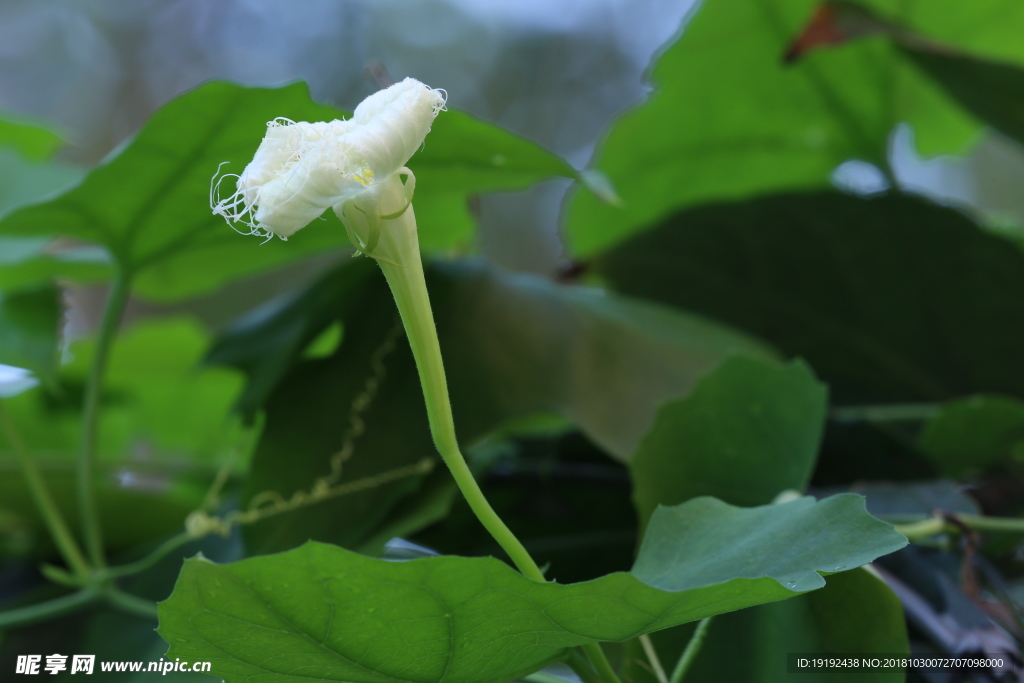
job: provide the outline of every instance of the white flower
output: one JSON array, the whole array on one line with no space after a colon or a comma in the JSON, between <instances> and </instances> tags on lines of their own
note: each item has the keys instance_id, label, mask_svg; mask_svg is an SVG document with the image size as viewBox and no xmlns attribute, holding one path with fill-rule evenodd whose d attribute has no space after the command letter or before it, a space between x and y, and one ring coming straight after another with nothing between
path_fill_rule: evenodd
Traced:
<instances>
[{"instance_id":1,"label":"white flower","mask_svg":"<svg viewBox=\"0 0 1024 683\"><path fill-rule=\"evenodd\" d=\"M268 130L253 159L240 175L224 175L211 186L211 209L229 222L245 224L251 234L286 238L307 225L330 207L342 216L347 202L354 200L362 207L375 204L374 199L388 183L400 174L412 175L403 167L422 144L437 113L445 107L444 91L432 89L410 77L366 98L355 110L351 120L309 123L280 118L268 123ZM237 178L236 192L226 199L219 199L219 187L226 178Z\"/></svg>"},{"instance_id":2,"label":"white flower","mask_svg":"<svg viewBox=\"0 0 1024 683\"><path fill-rule=\"evenodd\" d=\"M37 386L39 382L29 370L13 366L5 365L0 365L0 398L10 398Z\"/></svg>"}]
</instances>

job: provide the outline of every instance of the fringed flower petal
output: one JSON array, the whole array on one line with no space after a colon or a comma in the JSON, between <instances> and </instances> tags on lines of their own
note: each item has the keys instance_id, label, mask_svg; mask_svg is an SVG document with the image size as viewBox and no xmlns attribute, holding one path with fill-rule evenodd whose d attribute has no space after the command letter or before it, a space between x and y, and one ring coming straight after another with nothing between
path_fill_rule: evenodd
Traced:
<instances>
[{"instance_id":1,"label":"fringed flower petal","mask_svg":"<svg viewBox=\"0 0 1024 683\"><path fill-rule=\"evenodd\" d=\"M337 207L354 198L373 199L376 187L398 172L422 144L437 113L445 107L443 91L434 90L414 79L407 79L368 97L356 108L352 120L309 123L280 118L268 123L268 130L253 159L240 175L215 176L211 189L211 207L214 213L248 228L247 233L270 237L274 235L286 238L316 219L328 208ZM235 178L235 192L227 198L220 198L220 186L230 178Z\"/></svg>"}]
</instances>

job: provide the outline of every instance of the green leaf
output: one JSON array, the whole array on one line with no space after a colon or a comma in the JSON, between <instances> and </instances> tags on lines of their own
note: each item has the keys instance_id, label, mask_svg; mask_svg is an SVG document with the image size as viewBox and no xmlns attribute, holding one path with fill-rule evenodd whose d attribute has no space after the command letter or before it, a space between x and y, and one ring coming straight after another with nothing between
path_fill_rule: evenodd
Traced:
<instances>
[{"instance_id":1,"label":"green leaf","mask_svg":"<svg viewBox=\"0 0 1024 683\"><path fill-rule=\"evenodd\" d=\"M1024 145L1024 70L1017 65L995 62L969 56L908 48L904 46L904 51L917 66L942 86L949 96L980 120Z\"/></svg>"},{"instance_id":2,"label":"green leaf","mask_svg":"<svg viewBox=\"0 0 1024 683\"><path fill-rule=\"evenodd\" d=\"M959 478L1011 462L1022 462L1024 454L1024 402L1010 397L990 395L978 395L948 403L932 418L927 422L919 440L920 448L935 461L946 476Z\"/></svg>"},{"instance_id":3,"label":"green leaf","mask_svg":"<svg viewBox=\"0 0 1024 683\"><path fill-rule=\"evenodd\" d=\"M800 360L781 366L736 356L702 379L690 396L666 404L630 462L634 483L634 498L642 519L659 504L672 504L703 495L715 495L732 504L749 505L768 503L783 489L805 490L815 466L827 409L826 390ZM778 653L907 652L907 644L901 604L880 580L859 570L829 577L826 588L786 602L768 604L716 617L694 669L687 675L686 682L708 680L775 681L786 677L786 660ZM665 665L678 659L693 630L684 627L656 634L653 642ZM652 677L635 664L625 673L637 683L654 683ZM867 680L894 681L893 672L885 672Z\"/></svg>"},{"instance_id":4,"label":"green leaf","mask_svg":"<svg viewBox=\"0 0 1024 683\"><path fill-rule=\"evenodd\" d=\"M435 268L429 281L458 425L474 424L473 414L490 414L490 423L542 412L557 412L575 423L590 439L618 460L627 460L650 425L661 402L688 392L699 377L736 351L766 358L773 353L757 341L701 317L590 288L561 285L537 276L504 272L477 261Z\"/></svg>"},{"instance_id":5,"label":"green leaf","mask_svg":"<svg viewBox=\"0 0 1024 683\"><path fill-rule=\"evenodd\" d=\"M824 588L796 598L718 616L711 624L702 649L685 679L686 683L717 683L721 681L743 681L747 683L775 683L792 677L787 670L786 653L830 655L909 654L909 649L902 605L885 583L864 568L831 576ZM799 680L811 683L828 683L847 680L868 683L902 683L906 677L903 670L870 670L842 671L830 670L800 673ZM672 662L688 640L692 627L683 627L653 634L653 642L663 662ZM635 683L655 683L654 678L635 664L627 673Z\"/></svg>"},{"instance_id":6,"label":"green leaf","mask_svg":"<svg viewBox=\"0 0 1024 683\"><path fill-rule=\"evenodd\" d=\"M771 196L741 203L712 205L681 212L601 259L599 269L618 290L707 315L758 335L790 354L803 356L830 386L838 403L932 401L986 390L1024 396L1024 367L1018 362L1024 337L1024 256L1016 244L983 231L960 212L907 196L889 196L867 199L827 192Z\"/></svg>"},{"instance_id":7,"label":"green leaf","mask_svg":"<svg viewBox=\"0 0 1024 683\"><path fill-rule=\"evenodd\" d=\"M475 221L469 210L469 195L487 191L524 189L544 178L559 176L575 178L578 173L562 159L531 142L460 111L447 111L438 116L420 152L410 161L409 166L415 173L417 182L414 201L421 248L426 252L449 249L458 245L465 245L473 236Z\"/></svg>"},{"instance_id":8,"label":"green leaf","mask_svg":"<svg viewBox=\"0 0 1024 683\"><path fill-rule=\"evenodd\" d=\"M207 462L219 460L234 448L242 434L237 419L231 417L231 407L242 385L241 374L226 368L198 368L209 336L192 320L184 317L143 321L124 331L114 344L108 368L100 420L99 458L107 462L123 462L130 454L150 462L181 463L182 459ZM63 459L72 459L79 449L81 434L81 392L91 363L94 341L86 338L70 345L71 361L60 369L57 386L50 392L30 392L6 402L6 407L31 450Z\"/></svg>"},{"instance_id":9,"label":"green leaf","mask_svg":"<svg viewBox=\"0 0 1024 683\"><path fill-rule=\"evenodd\" d=\"M44 381L53 382L58 366L58 352L61 335L60 329L63 316L60 291L54 286L49 284L29 289L0 293L0 363L29 369L38 374Z\"/></svg>"},{"instance_id":10,"label":"green leaf","mask_svg":"<svg viewBox=\"0 0 1024 683\"><path fill-rule=\"evenodd\" d=\"M701 495L712 495L734 505L768 504L784 489L803 491L810 481L822 435L827 404L826 390L801 361L782 366L736 355L700 381L689 396L663 404L652 427L643 438L630 463L635 501L641 520L646 520L658 505L673 505Z\"/></svg>"},{"instance_id":11,"label":"green leaf","mask_svg":"<svg viewBox=\"0 0 1024 683\"><path fill-rule=\"evenodd\" d=\"M1024 101L1020 94L1024 88L1024 70L1015 64L968 54L953 45L935 40L932 36L924 35L874 12L863 5L848 2L825 5L826 9L817 12L797 43L803 51L823 46L818 36L830 34L834 37L824 43L832 45L867 36L882 35L891 39L905 56L945 91L947 95L976 117L1020 142L1024 142ZM1004 17L1002 21L1012 24L1012 17ZM1018 15L1017 27L1024 15Z\"/></svg>"},{"instance_id":12,"label":"green leaf","mask_svg":"<svg viewBox=\"0 0 1024 683\"><path fill-rule=\"evenodd\" d=\"M596 155L596 167L608 176L622 200L621 208L605 204L588 194L578 193L569 207L567 232L573 252L582 257L594 255L663 218L673 210L702 203L827 185L830 171L851 157L886 167L888 139L895 123L911 122L921 151L930 155L960 151L979 126L929 79L894 54L896 49L885 40L859 41L811 56L796 65L784 66L781 55L811 14L819 0L740 0L704 3L686 27L682 37L662 55L653 69L654 93L648 101L619 119ZM1024 62L1024 48L1018 36L1024 11L997 0L936 0L928 3L901 3L893 19L923 28L932 36L1012 62ZM892 12L891 1L874 2Z\"/></svg>"},{"instance_id":13,"label":"green leaf","mask_svg":"<svg viewBox=\"0 0 1024 683\"><path fill-rule=\"evenodd\" d=\"M49 159L64 143L60 136L48 129L36 123L23 120L18 117L4 113L0 113L0 147L9 147L14 149L24 158L35 161L44 161Z\"/></svg>"},{"instance_id":14,"label":"green leaf","mask_svg":"<svg viewBox=\"0 0 1024 683\"><path fill-rule=\"evenodd\" d=\"M54 161L44 162L25 158L13 150L0 148L0 214L4 214L27 204L41 200L52 193L68 188L81 179L85 173L83 169L66 163Z\"/></svg>"},{"instance_id":15,"label":"green leaf","mask_svg":"<svg viewBox=\"0 0 1024 683\"><path fill-rule=\"evenodd\" d=\"M240 172L252 157L265 132L267 122L282 115L295 120L329 120L346 116L344 112L312 102L304 83L276 89L250 88L214 81L181 96L159 109L129 145L87 176L81 184L53 201L21 209L0 222L0 235L66 235L107 246L124 268L142 272L136 285L139 292L152 300L173 300L212 290L223 282L346 244L344 232L332 211L325 214L326 225L315 224L286 242L242 238L211 213L209 205L210 179L223 161L225 172ZM417 206L425 245L444 249L465 240L469 225L465 208L449 217L451 207L465 204L468 194L486 189L515 189L555 174L574 174L563 161L518 137L460 113L450 112L440 116L424 149L409 162L418 177Z\"/></svg>"},{"instance_id":16,"label":"green leaf","mask_svg":"<svg viewBox=\"0 0 1024 683\"><path fill-rule=\"evenodd\" d=\"M240 450L239 467L244 467L248 454L243 448L249 436L230 411L242 383L239 373L227 368L197 368L208 341L206 333L191 319L174 318L143 321L124 331L115 342L110 359L100 417L99 462L94 483L108 549L125 548L181 530L185 517L200 505L219 464L231 453ZM71 363L61 367L55 384L5 400L4 406L38 464L59 505L73 525L77 517L75 486L75 459L80 451L82 390L94 347L93 340L82 340L70 346ZM49 558L54 550L5 439L0 439L0 509L10 513L27 535L22 552Z\"/></svg>"},{"instance_id":17,"label":"green leaf","mask_svg":"<svg viewBox=\"0 0 1024 683\"><path fill-rule=\"evenodd\" d=\"M313 678L359 682L399 681L447 681L451 683L512 680L564 655L566 648L597 641L618 641L706 616L782 599L825 585L818 572L856 566L906 544L891 528L867 516L860 498L847 494L818 503L806 498L784 505L740 510L708 497L656 512L633 571L573 585L533 582L494 559L439 557L395 563L364 557L339 548L312 543L286 553L219 566L199 558L187 562L171 597L160 605L160 634L172 645L167 657L213 661L213 673L232 683L256 676L279 683Z\"/></svg>"},{"instance_id":18,"label":"green leaf","mask_svg":"<svg viewBox=\"0 0 1024 683\"><path fill-rule=\"evenodd\" d=\"M10 291L49 284L57 278L79 282L87 282L105 279L109 276L109 254L101 247L84 245L54 249L53 240L43 237L0 237L0 291Z\"/></svg>"},{"instance_id":19,"label":"green leaf","mask_svg":"<svg viewBox=\"0 0 1024 683\"><path fill-rule=\"evenodd\" d=\"M274 387L302 354L335 320L344 321L352 318L352 311L368 286L367 280L377 269L375 262L364 258L347 261L300 291L285 294L257 308L239 319L215 340L205 359L208 364L233 366L246 373L248 380L238 403L239 409L249 417L263 406Z\"/></svg>"},{"instance_id":20,"label":"green leaf","mask_svg":"<svg viewBox=\"0 0 1024 683\"><path fill-rule=\"evenodd\" d=\"M266 122L278 116L318 120L336 117L337 110L312 103L304 85L297 84L274 90L243 87L227 83L209 83L175 99L156 112L130 144L88 175L80 185L51 202L23 208L0 222L0 232L11 235L68 235L107 246L122 266L134 271L147 270L136 287L149 298L168 300L206 291L226 280L299 258L304 254L339 244L329 230L307 231L287 243L271 242L261 247L260 240L244 240L209 211L210 178L222 162L231 162L224 170L239 172L252 156L265 131Z\"/></svg>"}]
</instances>

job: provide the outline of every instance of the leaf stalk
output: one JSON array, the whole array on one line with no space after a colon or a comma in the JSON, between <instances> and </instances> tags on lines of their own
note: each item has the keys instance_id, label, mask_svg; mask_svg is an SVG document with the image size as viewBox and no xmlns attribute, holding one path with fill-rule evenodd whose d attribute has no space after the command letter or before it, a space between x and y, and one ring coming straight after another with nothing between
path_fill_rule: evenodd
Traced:
<instances>
[{"instance_id":1,"label":"leaf stalk","mask_svg":"<svg viewBox=\"0 0 1024 683\"><path fill-rule=\"evenodd\" d=\"M99 433L99 419L103 388L110 352L129 296L132 277L123 267L118 267L114 280L109 290L96 340L92 363L86 384L83 413L83 431L82 444L76 466L76 485L80 519L86 550L94 567L100 568L106 565L101 524L95 497L94 473Z\"/></svg>"}]
</instances>

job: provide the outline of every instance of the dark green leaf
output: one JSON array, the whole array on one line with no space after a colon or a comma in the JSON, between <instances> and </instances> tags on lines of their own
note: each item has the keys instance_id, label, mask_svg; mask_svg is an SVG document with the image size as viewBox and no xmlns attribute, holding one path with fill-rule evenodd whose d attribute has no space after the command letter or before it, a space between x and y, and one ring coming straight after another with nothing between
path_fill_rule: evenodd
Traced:
<instances>
[{"instance_id":1,"label":"dark green leaf","mask_svg":"<svg viewBox=\"0 0 1024 683\"><path fill-rule=\"evenodd\" d=\"M953 477L961 477L1011 461L1020 462L1024 457L1024 402L1010 397L978 395L946 404L926 425L920 439L920 446L938 465L944 474Z\"/></svg>"},{"instance_id":2,"label":"dark green leaf","mask_svg":"<svg viewBox=\"0 0 1024 683\"><path fill-rule=\"evenodd\" d=\"M803 356L831 387L839 402L889 402L942 399L983 390L1024 395L1024 367L1017 361L1024 344L1024 257L1016 244L984 232L960 212L905 195L866 199L826 192L772 196L741 203L705 206L674 215L651 232L637 237L600 261L600 270L619 290L708 315L761 336L788 353Z\"/></svg>"},{"instance_id":3,"label":"dark green leaf","mask_svg":"<svg viewBox=\"0 0 1024 683\"><path fill-rule=\"evenodd\" d=\"M658 505L673 505L701 495L711 495L735 505L769 504L782 490L804 491L811 477L821 439L827 403L826 390L803 363L797 362L782 366L738 355L725 361L718 369L704 377L689 396L662 405L652 429L645 435L630 462L635 501L642 521L647 519Z\"/></svg>"},{"instance_id":4,"label":"dark green leaf","mask_svg":"<svg viewBox=\"0 0 1024 683\"><path fill-rule=\"evenodd\" d=\"M839 496L818 504L807 498L787 504L740 510L706 497L656 513L634 570L574 585L533 582L494 559L440 557L396 563L368 558L334 547L311 543L288 553L219 566L199 558L187 562L172 596L160 606L160 634L172 645L167 657L213 661L213 673L233 683L255 676L281 683L312 678L353 681L447 681L451 683L511 680L563 655L565 648L597 641L616 641L714 614L781 599L825 585L819 572L856 566L902 546L906 539L866 515L858 496Z\"/></svg>"}]
</instances>

